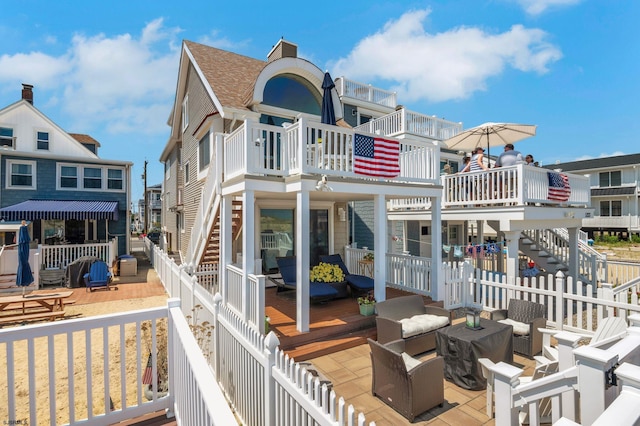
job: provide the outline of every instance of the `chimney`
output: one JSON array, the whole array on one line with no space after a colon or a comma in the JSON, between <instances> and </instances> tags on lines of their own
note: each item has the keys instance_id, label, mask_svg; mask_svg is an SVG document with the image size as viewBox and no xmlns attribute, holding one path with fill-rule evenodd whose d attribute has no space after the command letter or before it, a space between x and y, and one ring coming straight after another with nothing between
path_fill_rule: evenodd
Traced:
<instances>
[{"instance_id":1,"label":"chimney","mask_svg":"<svg viewBox=\"0 0 640 426\"><path fill-rule=\"evenodd\" d=\"M286 57L297 58L297 45L293 43L287 41L281 38L276 45L272 49L267 56L267 61L269 62Z\"/></svg>"},{"instance_id":2,"label":"chimney","mask_svg":"<svg viewBox=\"0 0 640 426\"><path fill-rule=\"evenodd\" d=\"M33 85L23 83L22 86L23 86L22 91L22 99L27 101L28 102L33 105Z\"/></svg>"}]
</instances>

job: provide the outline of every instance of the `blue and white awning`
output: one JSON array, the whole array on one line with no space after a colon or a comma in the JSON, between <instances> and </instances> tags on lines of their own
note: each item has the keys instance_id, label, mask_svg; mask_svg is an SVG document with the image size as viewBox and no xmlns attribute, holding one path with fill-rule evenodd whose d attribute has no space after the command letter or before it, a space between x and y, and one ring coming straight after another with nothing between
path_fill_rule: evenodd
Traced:
<instances>
[{"instance_id":1,"label":"blue and white awning","mask_svg":"<svg viewBox=\"0 0 640 426\"><path fill-rule=\"evenodd\" d=\"M28 220L69 220L73 219L78 220L99 220L103 219L114 220L118 220L118 201L97 201L53 200L28 200L17 204L0 209L0 219L9 221Z\"/></svg>"}]
</instances>

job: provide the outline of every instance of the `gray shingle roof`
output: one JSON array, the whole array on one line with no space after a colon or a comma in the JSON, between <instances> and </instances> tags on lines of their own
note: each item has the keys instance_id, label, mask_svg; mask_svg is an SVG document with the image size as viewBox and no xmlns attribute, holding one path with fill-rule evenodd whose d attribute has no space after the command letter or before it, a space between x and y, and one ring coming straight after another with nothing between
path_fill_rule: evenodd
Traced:
<instances>
[{"instance_id":1,"label":"gray shingle roof","mask_svg":"<svg viewBox=\"0 0 640 426\"><path fill-rule=\"evenodd\" d=\"M607 157L591 159L579 161L568 162L555 164L551 164L543 166L548 169L561 169L564 171L586 170L621 166L637 164L640 164L640 154L630 154L628 155L624 155Z\"/></svg>"}]
</instances>

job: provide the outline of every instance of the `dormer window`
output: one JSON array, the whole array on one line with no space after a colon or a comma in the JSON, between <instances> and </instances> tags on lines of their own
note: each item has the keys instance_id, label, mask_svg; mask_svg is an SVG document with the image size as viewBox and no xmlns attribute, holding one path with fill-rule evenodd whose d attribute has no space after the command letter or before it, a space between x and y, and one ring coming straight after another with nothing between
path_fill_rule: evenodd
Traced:
<instances>
[{"instance_id":1,"label":"dormer window","mask_svg":"<svg viewBox=\"0 0 640 426\"><path fill-rule=\"evenodd\" d=\"M12 128L4 127L0 127L0 147L16 148L14 146L14 141L13 130Z\"/></svg>"}]
</instances>

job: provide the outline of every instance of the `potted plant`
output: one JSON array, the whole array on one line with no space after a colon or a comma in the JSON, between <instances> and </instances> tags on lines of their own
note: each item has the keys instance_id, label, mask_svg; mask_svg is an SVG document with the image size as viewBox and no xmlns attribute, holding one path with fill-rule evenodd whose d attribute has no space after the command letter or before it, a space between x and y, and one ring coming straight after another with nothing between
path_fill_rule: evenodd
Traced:
<instances>
[{"instance_id":1,"label":"potted plant","mask_svg":"<svg viewBox=\"0 0 640 426\"><path fill-rule=\"evenodd\" d=\"M345 275L341 268L337 265L323 262L321 262L310 270L310 281L317 282L327 283L338 291L337 298L342 298L348 296L347 284L345 280Z\"/></svg>"},{"instance_id":2,"label":"potted plant","mask_svg":"<svg viewBox=\"0 0 640 426\"><path fill-rule=\"evenodd\" d=\"M360 314L364 316L369 316L374 314L376 301L373 292L368 292L366 296L358 297L357 301L359 305Z\"/></svg>"},{"instance_id":3,"label":"potted plant","mask_svg":"<svg viewBox=\"0 0 640 426\"><path fill-rule=\"evenodd\" d=\"M374 253L372 252L368 252L363 256L363 260L368 261L373 261L374 259Z\"/></svg>"}]
</instances>

